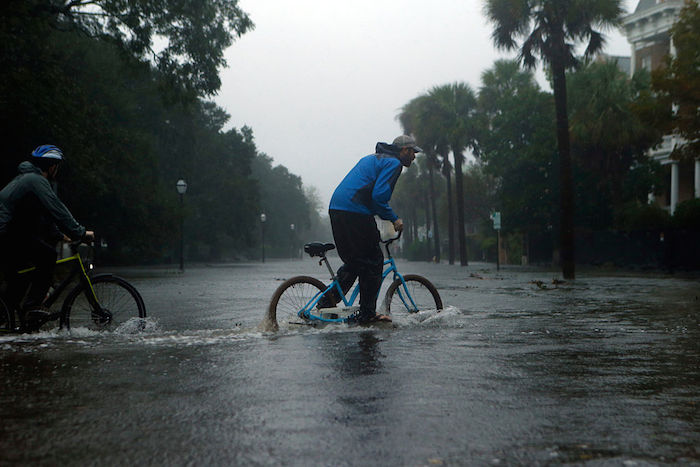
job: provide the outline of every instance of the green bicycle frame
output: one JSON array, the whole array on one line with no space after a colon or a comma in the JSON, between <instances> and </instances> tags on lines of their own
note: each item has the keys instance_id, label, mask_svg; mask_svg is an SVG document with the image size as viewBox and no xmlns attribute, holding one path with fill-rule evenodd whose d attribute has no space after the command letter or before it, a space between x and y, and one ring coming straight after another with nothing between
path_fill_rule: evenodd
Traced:
<instances>
[{"instance_id":1,"label":"green bicycle frame","mask_svg":"<svg viewBox=\"0 0 700 467\"><path fill-rule=\"evenodd\" d=\"M75 254L65 258L57 260L56 264L62 264L74 261L77 261L78 266L74 267L66 278L61 281L49 294L44 303L49 308L53 305L61 294L75 278L76 276L80 276L80 282L84 284L86 289L91 292L87 295L88 300L93 307L99 308L99 304L88 273L85 268L85 264L76 248ZM19 275L31 273L36 267L31 267L18 271Z\"/></svg>"}]
</instances>

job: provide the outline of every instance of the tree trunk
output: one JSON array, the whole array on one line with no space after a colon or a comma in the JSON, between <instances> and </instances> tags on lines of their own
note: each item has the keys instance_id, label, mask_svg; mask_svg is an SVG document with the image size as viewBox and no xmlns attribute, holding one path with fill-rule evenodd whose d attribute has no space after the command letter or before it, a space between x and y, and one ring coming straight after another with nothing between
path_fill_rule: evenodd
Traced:
<instances>
[{"instance_id":1,"label":"tree trunk","mask_svg":"<svg viewBox=\"0 0 700 467\"><path fill-rule=\"evenodd\" d=\"M569 128L567 112L567 101L565 69L561 61L554 59L551 64L552 69L554 97L555 101L557 136L559 153L560 185L560 254L562 271L564 279L575 279L574 224L574 193L569 135Z\"/></svg>"},{"instance_id":2,"label":"tree trunk","mask_svg":"<svg viewBox=\"0 0 700 467\"><path fill-rule=\"evenodd\" d=\"M455 166L456 192L455 194L457 206L457 227L459 247L460 265L464 266L468 265L467 257L466 240L464 218L464 205L463 184L462 165L463 155L457 151L453 151Z\"/></svg>"},{"instance_id":3,"label":"tree trunk","mask_svg":"<svg viewBox=\"0 0 700 467\"><path fill-rule=\"evenodd\" d=\"M419 223L418 218L416 205L414 204L413 203L411 210L411 215L412 219L411 228L413 240L414 242L418 240L419 239L418 234L418 227Z\"/></svg>"},{"instance_id":4,"label":"tree trunk","mask_svg":"<svg viewBox=\"0 0 700 467\"><path fill-rule=\"evenodd\" d=\"M438 222L436 204L436 199L434 186L433 173L433 167L431 163L429 166L429 181L430 199L432 212L433 228L434 251L435 261L438 262L440 261L440 243L438 226Z\"/></svg>"},{"instance_id":5,"label":"tree trunk","mask_svg":"<svg viewBox=\"0 0 700 467\"><path fill-rule=\"evenodd\" d=\"M448 247L449 263L450 265L454 264L455 257L454 238L454 217L453 200L451 182L451 172L448 166L445 172L447 191L448 219Z\"/></svg>"},{"instance_id":6,"label":"tree trunk","mask_svg":"<svg viewBox=\"0 0 700 467\"><path fill-rule=\"evenodd\" d=\"M423 200L425 216L426 237L427 239L427 233L430 228L431 220L430 201L430 197L429 190L423 190Z\"/></svg>"}]
</instances>

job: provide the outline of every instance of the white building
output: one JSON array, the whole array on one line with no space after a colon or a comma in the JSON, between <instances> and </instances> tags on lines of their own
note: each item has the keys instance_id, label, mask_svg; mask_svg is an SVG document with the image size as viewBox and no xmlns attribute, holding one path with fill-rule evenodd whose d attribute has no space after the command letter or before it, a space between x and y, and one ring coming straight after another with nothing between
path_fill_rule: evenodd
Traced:
<instances>
[{"instance_id":1,"label":"white building","mask_svg":"<svg viewBox=\"0 0 700 467\"><path fill-rule=\"evenodd\" d=\"M663 64L664 59L668 54L675 55L675 50L670 32L686 0L640 0L634 12L623 19L624 32L631 46L630 74L641 69L652 70ZM679 162L669 158L670 154L675 145L683 141L676 135L667 135L660 146L650 151L650 156L668 168L670 180L670 191L659 198L658 202L669 209L672 215L679 202L695 197L700 197L700 160Z\"/></svg>"}]
</instances>

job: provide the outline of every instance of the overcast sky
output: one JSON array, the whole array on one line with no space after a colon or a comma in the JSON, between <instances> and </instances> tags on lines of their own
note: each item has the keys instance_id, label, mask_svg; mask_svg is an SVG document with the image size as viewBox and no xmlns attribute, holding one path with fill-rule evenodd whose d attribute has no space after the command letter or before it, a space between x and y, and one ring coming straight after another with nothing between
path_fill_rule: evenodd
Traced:
<instances>
[{"instance_id":1,"label":"overcast sky","mask_svg":"<svg viewBox=\"0 0 700 467\"><path fill-rule=\"evenodd\" d=\"M229 125L238 128L247 125L252 128L258 149L303 178L304 186L316 186L325 210L335 187L360 157L372 153L377 141L391 142L402 131L395 117L405 103L435 86L458 81L467 82L476 92L480 85L480 75L499 58L513 58L514 54L495 50L490 37L492 28L483 15L483 0L293 0L240 0L240 6L250 15L256 26L225 52L229 67L221 71L222 87L215 101L231 115ZM630 55L630 46L619 31L607 31L608 43L604 52L614 55ZM638 0L623 0L628 13L636 7Z\"/></svg>"}]
</instances>

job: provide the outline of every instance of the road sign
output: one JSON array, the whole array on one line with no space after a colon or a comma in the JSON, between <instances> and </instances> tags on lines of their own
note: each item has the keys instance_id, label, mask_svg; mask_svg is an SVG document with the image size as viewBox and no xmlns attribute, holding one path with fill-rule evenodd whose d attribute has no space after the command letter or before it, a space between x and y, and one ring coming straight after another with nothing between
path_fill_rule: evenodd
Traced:
<instances>
[{"instance_id":1,"label":"road sign","mask_svg":"<svg viewBox=\"0 0 700 467\"><path fill-rule=\"evenodd\" d=\"M499 212L495 212L491 214L490 218L492 219L493 223L493 227L496 231L501 229L501 213Z\"/></svg>"}]
</instances>

